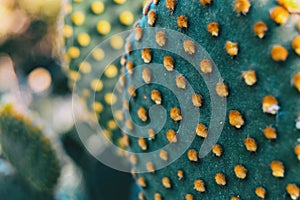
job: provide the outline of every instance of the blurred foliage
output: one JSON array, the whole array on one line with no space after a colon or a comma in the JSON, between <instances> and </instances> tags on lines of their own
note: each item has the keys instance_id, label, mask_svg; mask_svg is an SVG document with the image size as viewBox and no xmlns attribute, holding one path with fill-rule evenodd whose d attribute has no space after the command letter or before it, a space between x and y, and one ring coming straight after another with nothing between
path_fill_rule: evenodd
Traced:
<instances>
[{"instance_id":1,"label":"blurred foliage","mask_svg":"<svg viewBox=\"0 0 300 200\"><path fill-rule=\"evenodd\" d=\"M21 0L17 1L13 0L4 0L0 5L0 10L3 13L0 17L4 23L0 24L0 54L7 54L11 57L17 76L22 80L26 81L28 74L38 67L42 67L50 72L52 80L52 90L53 94L64 94L70 91L67 85L67 78L62 68L62 63L60 58L62 51L61 33L57 28L61 21L62 4L61 0L48 0L44 1L36 0Z\"/></svg>"}]
</instances>

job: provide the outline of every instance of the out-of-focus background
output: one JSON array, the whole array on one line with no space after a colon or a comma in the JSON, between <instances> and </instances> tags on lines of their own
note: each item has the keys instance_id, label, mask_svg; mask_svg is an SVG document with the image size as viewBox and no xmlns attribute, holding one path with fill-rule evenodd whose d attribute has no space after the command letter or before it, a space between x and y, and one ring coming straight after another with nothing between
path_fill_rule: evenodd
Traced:
<instances>
[{"instance_id":1,"label":"out-of-focus background","mask_svg":"<svg viewBox=\"0 0 300 200\"><path fill-rule=\"evenodd\" d=\"M91 72L94 67L83 60L96 45L115 34L132 28L136 20L140 18L144 0L0 0L0 148L0 199L7 200L41 199L112 200L128 200L138 199L138 189L130 174L117 171L102 164L92 156L88 152L80 140L74 127L72 108L72 89L81 76ZM109 104L111 96L109 92L111 83L117 80L120 68L120 61L118 60L110 66L107 77L101 83L99 88L99 80L91 80L82 91L83 97L96 93L95 102L87 102L84 98L80 98L81 105L76 112L81 112L83 117L88 122L89 112L96 112L99 118L99 122L105 129L107 135L118 143L120 132L113 120ZM113 48L123 48L125 41L115 38L111 42ZM101 59L105 55L102 49L96 49L93 56L97 59Z\"/></svg>"}]
</instances>

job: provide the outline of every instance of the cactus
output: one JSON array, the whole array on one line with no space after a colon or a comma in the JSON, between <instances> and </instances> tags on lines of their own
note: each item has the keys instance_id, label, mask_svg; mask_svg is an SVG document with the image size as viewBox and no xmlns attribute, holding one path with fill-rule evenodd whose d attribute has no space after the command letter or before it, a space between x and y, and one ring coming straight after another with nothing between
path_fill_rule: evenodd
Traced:
<instances>
[{"instance_id":1,"label":"cactus","mask_svg":"<svg viewBox=\"0 0 300 200\"><path fill-rule=\"evenodd\" d=\"M30 199L34 200L45 199L49 200L53 199L49 193L38 192L28 185L22 178L17 175L11 175L13 174L8 175L4 175L0 174L0 192L2 199L8 199L8 200L12 199L17 200Z\"/></svg>"},{"instance_id":2,"label":"cactus","mask_svg":"<svg viewBox=\"0 0 300 200\"><path fill-rule=\"evenodd\" d=\"M51 193L56 185L60 172L60 168L58 160L49 139L44 136L40 128L35 126L30 121L20 114L15 112L12 107L13 106L8 105L1 110L0 117L0 139L3 152L8 161L12 164L20 176L28 182L35 190L43 192Z\"/></svg>"},{"instance_id":3,"label":"cactus","mask_svg":"<svg viewBox=\"0 0 300 200\"><path fill-rule=\"evenodd\" d=\"M111 100L115 100L112 94L113 88L118 78L120 66L120 60L117 60L107 68L102 78L93 76L98 67L84 60L91 53L90 57L96 60L102 60L106 54L104 49L94 48L103 41L110 38L111 44L113 48L118 49L122 48L125 42L122 38L117 37L110 37L113 35L131 28L135 20L139 18L139 14L142 7L143 0L126 1L122 0L86 1L75 1L75 0L66 5L66 9L65 25L63 29L66 48L65 60L67 63L71 89L75 83L78 93L85 101L89 111L95 111L98 116L100 125L104 130L108 137L117 142L120 137L120 131L117 127L114 121L110 110ZM89 101L88 97L95 93L95 101ZM83 81L80 79L83 75L87 81Z\"/></svg>"},{"instance_id":4,"label":"cactus","mask_svg":"<svg viewBox=\"0 0 300 200\"><path fill-rule=\"evenodd\" d=\"M130 27L139 16L137 13L142 9L142 1L138 0L131 2L124 0L87 1L75 0L74 1L68 2L65 7L65 24L63 30L66 48L65 60L68 61L68 67L70 71L70 79L77 79L77 76L73 74L78 71L81 73L90 73L91 68L84 66L80 67L85 58L99 43L113 35L130 28ZM111 44L116 48L121 48L124 41L121 41L114 37ZM99 60L103 59L104 53L102 50L94 51L94 58Z\"/></svg>"},{"instance_id":5,"label":"cactus","mask_svg":"<svg viewBox=\"0 0 300 200\"><path fill-rule=\"evenodd\" d=\"M120 66L120 60L116 61L109 66L100 81L98 76L93 78L97 66L84 60L91 52L91 57L96 60L102 60L105 55L104 49L93 49L103 41L110 38L111 44L113 48L118 49L122 48L125 42L122 38L114 37L110 37L113 35L128 29L133 25L134 21L140 17L138 13L142 8L143 0L125 1L114 0L94 1L74 1L69 2L65 8L65 24L63 29L66 51L64 58L68 66L67 70L70 80L70 88L76 87L78 94L82 97L89 111L94 112L98 115L99 123L104 129L105 134L114 142L120 144L121 139L120 131L114 121L110 109L111 101L114 97L112 94L113 88L118 78ZM66 151L70 156L82 169L88 190L92 198L117 199L129 199L129 189L133 183L132 179L128 174L111 169L98 161L88 153L77 135L75 128L61 137ZM113 193L111 189L115 187L122 187L119 193ZM90 101L88 97L95 93L96 102ZM80 78L83 76L92 78L85 78L86 82ZM103 175L108 181L103 182Z\"/></svg>"},{"instance_id":6,"label":"cactus","mask_svg":"<svg viewBox=\"0 0 300 200\"><path fill-rule=\"evenodd\" d=\"M148 43L158 47L133 51L126 54L126 63L132 62L134 66L148 64L148 72L135 71L129 76L130 69L123 65L126 82L122 91L131 97L129 111L135 123L145 125L149 124L148 109L155 104L161 104L166 110L168 117L163 129L154 136L149 134L149 139L130 137L130 150L141 153L157 152L156 160L143 160L143 154L131 156L131 160L134 166L133 174L144 191L139 195L139 199L170 199L174 200L215 199L300 199L299 124L299 115L300 111L299 100L300 95L299 68L300 59L299 55L300 40L299 1L275 0L260 1L238 0L223 1L219 0L182 1L172 0L154 0L145 6L142 19L136 24L135 35L129 38L129 45L133 49ZM158 150L167 144L174 143L175 150L182 141L182 135L176 135L181 123L190 123L194 121L185 110L180 110L178 99L166 88L156 84L151 84L151 77L154 73L153 63L161 63L167 80L175 70L183 75L168 81L184 92L188 87L187 81L195 91L194 95L186 96L185 103L194 106L195 110L201 114L198 123L189 125L194 127L192 131L195 138L180 158L165 168L156 170L156 164L166 162L173 153ZM210 98L212 92L227 102L226 118L221 136L208 155L204 157L198 156L198 152L205 138L209 138L213 133L209 130L212 102ZM197 52L195 41L206 50L214 62L217 69L212 64L210 60L197 61L201 74L180 56L157 49L176 42L187 58L192 58ZM143 31L147 27L157 27L175 30L185 34L192 39L188 41L183 38L173 41L167 30L144 38ZM209 92L202 77L209 77L218 69L224 81L214 82L214 91ZM134 77L146 83L142 88L133 88L132 84ZM136 169L146 169L149 173L135 174ZM299 125L294 127L297 120Z\"/></svg>"},{"instance_id":7,"label":"cactus","mask_svg":"<svg viewBox=\"0 0 300 200\"><path fill-rule=\"evenodd\" d=\"M42 197L42 194L48 200L47 195L38 192L33 190L19 175L15 174L13 169L11 165L3 159L1 157L0 162L0 194L3 200L4 199L23 199L24 197L28 199L38 199Z\"/></svg>"},{"instance_id":8,"label":"cactus","mask_svg":"<svg viewBox=\"0 0 300 200\"><path fill-rule=\"evenodd\" d=\"M61 1L20 0L8 2L13 7L9 7L13 11L21 9L30 20L30 25L20 34L9 36L4 40L0 37L1 42L0 51L8 54L12 58L19 81L22 85L26 80L28 75L37 67L42 67L47 69L51 73L54 84L52 88L60 94L65 94L67 86L65 77L62 68L61 70L60 49L59 31L57 27L59 24L59 14L61 10ZM54 152L47 139L42 134L42 132L27 120L9 108L5 108L0 114L1 130L1 143L5 156L14 167L21 178L16 177L19 183L21 179L25 179L29 183L23 190L28 191L29 199L40 198L39 193L41 192L44 197L53 196L54 187L59 175L59 167ZM65 20L67 24L64 29L66 48L79 45L77 41L80 35L81 31L88 31L91 41L88 47L79 47L82 51L78 59L67 60L70 61L70 77L73 78L72 74L72 70L77 71L80 63L91 49L92 46L97 44L111 35L122 31L129 28L135 20L134 13L142 8L140 0L137 4L130 5L131 2L119 1L95 1L90 11L90 1L73 1L73 13L67 13ZM84 177L89 188L92 199L102 197L114 199L129 197L129 187L131 187L132 179L128 174L122 173L118 173L99 163L87 153L81 143L76 140L76 146L69 151L69 146L65 147L71 156L84 171ZM107 82L103 90L106 90L106 85L111 86L111 80L115 81L118 74L119 64L118 60L113 68L112 66L113 73L108 75ZM100 101L94 104L89 104L96 112L100 112L108 98L98 93ZM78 12L85 13L86 20L92 22L83 26L77 26L76 20ZM5 192L5 187L0 187L4 198L13 199L18 198L19 192L15 196L9 191ZM120 193L116 193L110 194L108 191L112 186L125 184ZM111 117L105 118L104 124L108 126L113 130L116 130ZM96 26L99 19L104 21L99 27L101 34L96 33L92 26ZM82 153L83 160L78 162L78 155L72 154L74 150ZM99 178L103 176L103 170L110 180L109 182L104 182ZM109 34L104 32L108 21L110 22L111 30ZM74 37L67 37L70 25L74 33ZM117 40L112 42L117 49L119 40ZM72 50L67 50L67 55L72 56ZM24 148L24 159L19 151ZM71 136L67 142L72 142L75 136ZM63 198L63 192L58 194L59 198ZM8 135L12 131L19 135ZM86 68L79 71L83 73L87 72ZM12 139L16 145L10 145ZM25 142L31 144L25 148ZM60 188L57 192L61 192L65 188ZM21 198L28 198L20 193ZM71 4L67 4L67 11L70 7ZM11 178L3 177L4 181ZM101 190L96 186L102 185ZM112 11L118 15L111 15ZM33 197L30 196L33 189ZM84 42L86 35L83 35ZM103 5L105 9L101 11ZM24 136L24 141L20 139ZM18 128L22 125L23 129ZM120 183L115 184L116 180ZM48 173L40 173L46 171Z\"/></svg>"}]
</instances>

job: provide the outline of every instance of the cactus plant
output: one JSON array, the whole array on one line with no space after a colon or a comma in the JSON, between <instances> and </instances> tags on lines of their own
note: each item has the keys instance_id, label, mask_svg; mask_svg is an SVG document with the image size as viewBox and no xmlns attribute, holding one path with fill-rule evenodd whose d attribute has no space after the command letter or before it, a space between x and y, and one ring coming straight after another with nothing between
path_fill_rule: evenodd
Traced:
<instances>
[{"instance_id":1,"label":"cactus plant","mask_svg":"<svg viewBox=\"0 0 300 200\"><path fill-rule=\"evenodd\" d=\"M50 143L49 139L44 136L40 128L35 126L30 121L20 114L13 110L12 106L8 105L1 110L0 117L0 139L3 152L5 156L18 172L35 190L43 192L51 193L56 185L60 172L60 166L54 150Z\"/></svg>"},{"instance_id":2,"label":"cactus plant","mask_svg":"<svg viewBox=\"0 0 300 200\"><path fill-rule=\"evenodd\" d=\"M70 80L70 88L76 87L78 95L82 97L89 111L94 112L98 115L99 124L103 127L106 135L116 143L121 144L121 136L120 131L115 123L110 110L111 101L114 98L112 94L113 89L118 77L120 68L120 59L117 60L108 67L102 78L93 76L98 66L84 60L90 53L94 60L102 60L106 53L104 49L95 48L96 46L106 39L110 39L111 46L116 49L122 48L125 42L123 39L113 35L128 29L132 26L135 20L140 17L139 14L142 8L143 0L125 1L115 0L93 1L69 1L65 8L65 24L63 29L66 51L64 58L67 64L67 70ZM65 134L62 138L66 151L82 169L84 173L84 178L88 187L87 187L92 198L117 199L128 199L130 195L130 188L132 184L132 178L128 174L114 170L100 163L88 153L77 135L75 129ZM119 193L112 193L112 186L118 187L122 187ZM95 92L95 101L91 101L88 97L93 95ZM103 177L107 177L108 181L103 182ZM85 75L85 82L80 78ZM98 188L100 184L102 189Z\"/></svg>"},{"instance_id":3,"label":"cactus plant","mask_svg":"<svg viewBox=\"0 0 300 200\"><path fill-rule=\"evenodd\" d=\"M59 44L57 47L55 42L60 42L59 31L57 27L59 23L59 16L61 9L62 1L43 1L35 0L33 1L21 0L8 2L13 7L8 7L13 10L22 10L30 20L30 26L19 34L14 35L10 35L2 41L2 36L1 39L0 51L9 54L12 60L21 85L26 81L28 75L37 67L44 67L51 73L54 85L53 89L60 94L66 94L67 85L61 68ZM47 198L53 195L53 190L59 174L59 170L53 152L48 140L42 135L41 131L27 120L17 114L9 108L5 108L0 114L1 118L2 145L5 156L14 166L17 172L29 183L28 186L23 188L31 194L30 190L40 190L47 193ZM70 62L71 69L77 72L79 64L84 58L84 54L91 50L92 45L95 45L105 39L112 34L117 33L128 28L134 22L135 18L134 13L142 8L141 1L133 6L125 1L97 1L93 2L85 1L77 1L73 0L73 13L65 16L66 22L71 24L75 37L67 37L70 26L66 25L64 29L66 48L79 45L77 41L80 35L81 31L88 31L91 38L91 44L88 48L80 47L83 51L78 59L75 59ZM120 195L124 198L129 197L129 187L131 187L132 179L128 174L118 173L99 163L86 152L80 142L76 141L76 147L72 146L70 152L67 145L66 150L83 169L85 178L92 198L109 197L113 199L118 199ZM85 13L87 21L93 21L86 26L77 26L76 19L79 13ZM126 184L120 193L109 194L108 189L114 185L117 180L119 185ZM108 86L112 85L109 81L118 75L119 61L116 61L116 66L111 68L114 71L107 77ZM13 135L9 135L10 131L15 131L17 129L16 134L23 134L25 142L32 144L25 148L23 141ZM32 153L24 156L25 162L19 161L21 156L18 149L29 149ZM103 171L112 180L109 182L104 182L99 179L103 175ZM11 194L11 191L8 191L2 194L4 198L20 198ZM106 119L105 125L109 124L110 129L115 130L112 118ZM98 27L100 34L96 33L92 26L96 24L99 19L103 21ZM102 107L101 103L97 103L90 106L98 112L100 112ZM83 160L78 162L78 155L72 154L74 150L82 153ZM110 22L111 30L109 34L104 33L108 21ZM119 40L115 40L111 42L117 49ZM16 144L15 146L9 145L13 136ZM101 102L108 98L99 93ZM75 136L71 136L67 142L73 142ZM102 190L98 190L97 185L103 184ZM72 51L67 50L67 54L72 56ZM40 173L41 170L51 171L47 173ZM24 126L24 130L18 128L20 124ZM47 151L46 147L50 149L47 155L43 154ZM22 198L28 198L21 194L17 193ZM40 192L35 191L33 195L37 195ZM67 11L70 7L71 4L67 4ZM115 12L119 15L112 15L111 12ZM4 181L11 178L3 177ZM86 73L86 68L80 71ZM59 193L66 188L60 188ZM63 198L63 191L61 197L58 193L59 198ZM5 187L1 187L0 190L5 190ZM72 71L69 76L72 78ZM26 46L27 51L23 51ZM17 178L18 183L21 179ZM83 41L86 35L84 33ZM45 162L44 157L48 162Z\"/></svg>"},{"instance_id":4,"label":"cactus plant","mask_svg":"<svg viewBox=\"0 0 300 200\"><path fill-rule=\"evenodd\" d=\"M0 193L3 199L12 199L17 200L28 199L37 200L42 198L43 199L47 199L51 200L52 199L51 194L42 192L38 192L28 185L26 181L25 181L20 177L21 176L9 174L11 175L5 175L1 174L0 177L0 185L1 185L0 189Z\"/></svg>"},{"instance_id":5,"label":"cactus plant","mask_svg":"<svg viewBox=\"0 0 300 200\"><path fill-rule=\"evenodd\" d=\"M30 25L24 32L7 38L0 46L0 51L9 54L12 59L19 79L19 83L22 84L26 81L28 75L37 67L42 67L47 69L51 73L53 82L53 89L60 94L65 95L67 86L65 77L61 66L59 44L57 47L55 42L60 42L60 36L58 27L59 23L59 14L61 10L62 1L45 1L35 0L33 1L21 0L19 1L12 1L14 6L11 9L20 9L26 12L26 16L30 18ZM0 113L1 117L1 127L3 132L2 139L5 139L2 145L6 158L13 164L17 171L29 184L24 189L30 196L33 189L31 200L36 195L38 199L41 198L37 190L41 190L44 198L53 197L53 190L59 174L58 163L54 162L56 158L48 141L40 130L36 129L37 134L31 131L34 125L23 117L19 119L19 115L7 107ZM93 199L106 198L116 199L129 197L129 187L131 187L132 179L128 174L117 172L99 163L86 152L80 141L76 141L76 145L70 147L66 146L67 151L76 162L82 168L88 191ZM67 38L66 43L67 48L71 45L77 46L77 36L82 31L91 31L91 44L88 48L80 47L83 51L87 52L91 50L92 45L96 44L110 35L128 28L134 21L133 15L129 10L134 13L141 8L141 2L133 6L129 6L129 2L121 1L104 1L105 12L100 15L91 12L99 12L99 2L102 5L101 1L94 1L92 10L89 9L91 2L87 1L74 1L73 9L75 13L66 16L66 22L69 23L68 19L72 16L76 17L76 13L83 12L86 14L86 20L95 22L100 19L105 19L111 22L111 33L106 35L107 36L95 34L92 27L93 23L89 23L88 27L73 26L75 38ZM25 136L24 140L32 145L28 145L28 149L33 152L27 155L24 162L19 162L20 158L19 149L23 149L23 141L13 135L8 135L10 131L14 131L18 128L17 135L21 134ZM16 196L8 196L13 194L10 190L5 193L3 191L3 197L9 199L19 198L28 198L17 191ZM113 185L123 185L127 185L118 193L110 194ZM65 199L64 195L66 188L62 187L56 190L56 198L60 198ZM72 60L70 66L75 68L78 66L75 62L84 60L84 54L81 52L81 56L77 59ZM82 161L75 160L80 156L72 154L74 149L77 152L82 152ZM109 183L102 181L103 172L110 179ZM100 112L101 104L99 103L93 106L97 112ZM104 121L105 125L112 124L113 120L110 118ZM26 129L19 131L18 126L23 123ZM14 146L10 145L12 137L16 141ZM119 67L119 61L117 61L113 70ZM75 136L71 136L67 142L72 142ZM45 155L45 148L49 147L49 153ZM120 16L111 15L111 12L117 12ZM21 182L21 178L15 177L16 182ZM102 102L106 98L99 94ZM110 79L107 77L108 86L110 86ZM4 182L11 178L3 177ZM68 26L65 26L64 33L66 32ZM34 105L30 109L37 109ZM48 173L39 173L44 170ZM0 190L5 190L5 187L1 187ZM28 51L23 51L25 46ZM98 189L99 184L102 189ZM73 44L73 39L76 40ZM118 72L114 76L116 77Z\"/></svg>"},{"instance_id":6,"label":"cactus plant","mask_svg":"<svg viewBox=\"0 0 300 200\"><path fill-rule=\"evenodd\" d=\"M70 77L74 80L77 76L73 74L78 71L81 73L89 73L92 68L83 65L80 70L80 66L88 54L100 43L114 34L121 32L129 28L139 16L138 14L142 7L142 1L138 0L133 3L125 0L86 1L75 0L67 3L65 7L65 24L63 28L63 34L65 39L66 51L65 60L68 61L68 67L70 71ZM116 38L112 38L111 44L116 48L121 48L124 41L121 41ZM99 60L103 59L104 53L101 49L94 52L94 58Z\"/></svg>"},{"instance_id":7,"label":"cactus plant","mask_svg":"<svg viewBox=\"0 0 300 200\"><path fill-rule=\"evenodd\" d=\"M129 46L133 49L148 43L156 43L157 48L137 50L126 54L126 62L137 66L148 63L148 74L133 70L133 75L128 75L130 69L123 65L126 82L123 89L124 94L131 95L129 110L134 123L145 125L150 122L146 111L155 104L161 104L169 114L163 129L150 139L130 137L130 151L141 153L131 158L135 169L144 168L149 172L140 174L133 173L143 190L139 195L139 199L187 199L299 199L300 195L299 129L295 125L295 121L299 121L300 108L299 103L299 75L300 71L299 36L299 1L275 0L258 1L240 0L223 1L219 0L182 1L172 0L154 0L145 6L143 16L136 26L135 35L129 38ZM183 91L187 89L187 81L195 91L196 95L186 96L185 103L192 105L201 113L198 124L191 124L195 138L192 143L179 159L163 169L155 170L156 164L170 159L171 152L157 151L166 144L180 142L181 135L176 135L181 123L193 123L187 112L181 109L177 97L166 88L156 84L151 84L151 70L154 70L153 63L161 63L165 68L166 80L175 70L184 76L173 78L169 81ZM214 94L227 101L226 118L221 136L208 155L200 159L197 153L206 138L213 134L206 128L210 125L211 109L210 94L202 77L208 77L218 69L224 80L216 84ZM174 42L178 43L177 47L183 50L186 58L193 58L197 51L195 42L201 45L209 54L217 69L213 67L209 61L199 62L197 67L201 70L201 74L181 56L157 49ZM143 31L147 27L156 27L170 29L186 34L192 39L188 41L182 38L172 42L167 30L163 30L150 38L143 38ZM140 88L132 88L133 78L149 83ZM157 152L156 160L143 160L143 153Z\"/></svg>"},{"instance_id":8,"label":"cactus plant","mask_svg":"<svg viewBox=\"0 0 300 200\"><path fill-rule=\"evenodd\" d=\"M112 93L119 74L120 64L119 58L107 68L102 78L94 76L97 66L84 60L89 54L95 61L104 59L105 55L105 49L96 48L96 46L108 38L113 49L118 49L122 48L125 42L122 38L113 35L128 29L133 25L134 21L140 17L139 14L142 9L142 0L127 1L121 0L87 1L78 1L74 0L66 5L66 11L65 24L63 29L65 41L66 51L64 58L68 66L68 72L70 80L70 88L76 87L78 95L84 99L89 110L97 113L99 119L99 123L104 129L108 136L117 142L120 137L120 131L114 122L110 108L111 102L114 98ZM90 101L88 97L93 95L95 92L95 101ZM85 75L85 82L80 78Z\"/></svg>"}]
</instances>

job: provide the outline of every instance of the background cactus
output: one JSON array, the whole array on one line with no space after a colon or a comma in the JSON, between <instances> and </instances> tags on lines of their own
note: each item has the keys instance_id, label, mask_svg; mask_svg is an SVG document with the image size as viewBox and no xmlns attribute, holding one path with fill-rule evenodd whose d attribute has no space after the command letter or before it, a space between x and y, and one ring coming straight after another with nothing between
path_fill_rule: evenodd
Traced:
<instances>
[{"instance_id":1,"label":"background cactus","mask_svg":"<svg viewBox=\"0 0 300 200\"><path fill-rule=\"evenodd\" d=\"M0 116L0 148L0 155L12 165L13 172L1 174L1 182L0 186L1 198L6 199L53 199L56 195L59 199L63 197L55 194L60 184L66 182L59 178L61 168L67 163L65 155L59 148L59 144L54 135L58 133L53 130L48 120L46 124L42 123L47 120L42 118L38 113L42 110L35 109L40 106L44 109L41 102L46 99L51 101L60 94L62 99L66 97L70 92L67 82L67 77L63 70L61 61L62 45L62 38L58 28L61 22L62 1L41 1L37 0L31 1L24 0L16 1L8 1L2 1L0 5L2 21L0 32L1 87L0 92L1 111ZM34 113L34 121L39 121L39 124L43 124L43 130L32 123L28 116L19 113ZM2 107L7 102L14 104L14 109L10 106ZM66 193L71 191L65 191L63 187L58 189ZM40 87L46 83L50 83L45 87ZM59 160L56 152L59 152ZM27 111L32 108L34 111ZM47 130L46 135L44 130Z\"/></svg>"},{"instance_id":2,"label":"background cactus","mask_svg":"<svg viewBox=\"0 0 300 200\"><path fill-rule=\"evenodd\" d=\"M65 25L63 29L66 47L66 53L64 57L68 65L67 69L70 80L71 89L76 84L77 90L81 92L79 95L86 101L87 106L90 111L95 111L98 115L100 125L104 128L108 136L118 138L120 131L114 122L110 109L111 101L115 99L112 93L114 86L118 78L120 67L120 60L117 60L107 68L102 78L98 77L94 77L94 73L98 68L84 60L91 53L94 60L103 60L106 54L105 49L96 48L96 46L106 39L110 39L111 46L115 49L123 48L125 42L122 37L117 36L111 37L113 35L132 28L133 22L140 17L140 13L142 9L142 0L127 1L121 0L107 0L105 1L75 1L67 3L65 10L66 10ZM95 94L95 101L89 102L87 97ZM82 75L91 79L85 78L88 82L81 80Z\"/></svg>"},{"instance_id":3,"label":"background cactus","mask_svg":"<svg viewBox=\"0 0 300 200\"><path fill-rule=\"evenodd\" d=\"M196 137L192 144L180 158L164 169L155 170L155 165L169 159L172 152L158 152L156 160L143 160L143 154L135 156L132 160L136 169L147 169L150 173L134 174L143 191L139 196L140 199L257 199L261 198L274 199L298 199L300 183L299 143L299 131L295 125L300 112L299 99L299 19L299 1L261 1L233 0L226 2L217 0L211 1L196 1L154 0L145 6L142 19L136 24L136 32L129 42L133 49L144 43L150 43L160 47L176 42L186 52L186 58L192 58L197 51L192 40L188 41L170 41L168 33L158 33L151 38L135 37L142 34L145 27L158 27L172 29L186 34L206 49L225 81L216 84L214 93L227 100L227 116L221 137L208 155L200 160L198 153L204 138L212 134L207 128L210 122L211 112L211 104L210 95L202 77L208 75L216 70L208 61L199 63L201 74L186 61L177 55L157 49L147 49L134 51L127 55L124 70L124 74L130 73L126 63L132 62L134 67L149 62L147 76L138 71L127 77L123 92L131 93L130 112L134 123L145 125L150 122L145 114L152 105L161 103L168 113L167 122L162 130L151 140L130 137L130 149L138 153L155 151L172 142L184 142L176 132L183 121L191 121L189 114L182 110L176 97L168 89L156 84L147 84L133 92L131 87L134 77L147 83L147 78L151 77L151 63L159 63L165 66L166 80L173 69L185 76L171 80L180 90L185 90L187 81L198 95L186 97L188 104L194 105L200 113L199 124L194 124ZM142 115L141 108L146 111Z\"/></svg>"},{"instance_id":4,"label":"background cactus","mask_svg":"<svg viewBox=\"0 0 300 200\"><path fill-rule=\"evenodd\" d=\"M41 129L35 126L21 115L14 111L11 106L7 106L0 112L1 142L2 149L5 156L21 176L29 182L36 190L51 193L56 185L60 172L60 168L57 157L49 140L42 134Z\"/></svg>"},{"instance_id":5,"label":"background cactus","mask_svg":"<svg viewBox=\"0 0 300 200\"><path fill-rule=\"evenodd\" d=\"M31 187L30 186L27 182L23 180L20 176L11 174L7 175L0 174L0 185L1 185L0 189L0 193L3 199L8 199L21 200L25 198L28 199L37 200L42 198L45 199L51 199L51 194L48 193L38 192Z\"/></svg>"},{"instance_id":6,"label":"background cactus","mask_svg":"<svg viewBox=\"0 0 300 200\"><path fill-rule=\"evenodd\" d=\"M21 25L21 19L28 20L29 25L21 31L16 34L12 31L1 35L1 42L0 51L4 53L8 54L15 71L18 76L18 81L21 86L29 84L30 74L38 68L43 68L51 74L52 82L52 91L57 94L61 94L62 99L66 98L69 94L68 86L64 72L62 68L61 56L62 36L60 32L63 31L67 52L64 57L70 68L65 70L69 72L69 77L74 80L75 75L79 69L80 64L92 47L108 37L112 34L117 33L129 28L137 18L135 15L142 7L142 1L135 4L130 4L133 2L119 1L77 1L69 2L66 6L66 16L65 20L66 24L62 30L57 27L61 25L60 21L62 1L42 1L36 0L32 1L23 0L19 1L6 1L1 4L12 15L20 11L25 15L17 17L16 25ZM76 136L77 135L67 134L62 137L66 150L74 160L84 171L83 175L88 189L87 192L91 199L101 199L105 198L116 199L121 198L126 199L130 197L132 182L132 178L128 174L115 171L101 164L91 156L90 156ZM39 117L49 117L44 110L48 110L51 105L44 105L53 103L47 93L29 95L33 98L33 105L29 105L24 102L24 107L28 106L39 113ZM25 167L21 168L14 152L12 152L16 147L4 144L4 148L6 157L11 157L10 161L16 169L17 173L27 177L27 171L34 170L33 166ZM30 199L40 198L39 193L34 187L44 191L44 180L33 177L29 179L34 182L32 189L29 185L23 188L31 197L31 190L35 191ZM106 107L105 102L109 102L109 95L104 96L107 92L99 94L98 102L87 104L99 114ZM119 64L119 60L108 71L104 85L112 86L111 80L115 81L118 74ZM55 188L55 198L62 199L69 198L67 192L66 187L62 186L60 181L59 188ZM109 117L104 116L102 120L104 125L111 127L108 129L116 130L111 115L107 110ZM12 128L10 124L6 124L7 117L4 112L0 115L4 118L0 125L7 134ZM12 199L21 197L28 198L21 193L12 194L10 190L3 194L4 198ZM44 141L49 141L40 131L37 135L44 140L39 141L35 148L43 147ZM112 41L112 45L116 48L121 48L124 42L116 38ZM47 198L53 198L54 183L47 189ZM94 81L87 86L91 91L100 91ZM111 192L114 186L119 186L123 188L119 193ZM80 56L75 59L74 55L77 45L80 49ZM88 65L81 67L80 73L88 73ZM81 19L83 14L86 21L81 27L77 21ZM22 179L17 176L12 180L22 185ZM111 181L103 183L103 173ZM97 51L95 55L97 59L101 59L102 54ZM37 159L30 154L28 158L31 162ZM53 179L57 179L56 174L49 174ZM3 180L10 180L10 176L4 176ZM64 160L60 165L71 164ZM49 168L53 165L45 162ZM78 196L85 196L80 194L75 198L82 199ZM23 129L16 132L22 134ZM59 131L54 130L55 134L59 134ZM34 174L40 176L39 171ZM99 185L102 185L101 190L98 189ZM105 86L104 91L109 90ZM61 171L64 172L65 165ZM88 34L81 34L86 31ZM45 199L46 194L42 193ZM13 23L12 28L16 28ZM99 19L102 22L98 24ZM54 141L56 144L60 141ZM90 45L86 44L87 40ZM88 89L83 92L87 93ZM18 137L15 141L19 141ZM51 158L47 161L51 162ZM73 86L71 81L70 85ZM64 153L59 151L60 154Z\"/></svg>"},{"instance_id":7,"label":"background cactus","mask_svg":"<svg viewBox=\"0 0 300 200\"><path fill-rule=\"evenodd\" d=\"M120 59L117 60L107 68L102 78L94 76L98 66L88 62L85 59L90 53L94 60L99 61L105 58L106 54L105 49L96 48L97 45L109 38L111 46L115 49L119 49L123 48L125 41L121 38L117 36L111 37L113 35L132 28L133 22L140 17L140 13L142 9L143 0L125 1L114 0L94 1L76 1L74 0L66 5L65 10L66 14L65 19L65 24L63 29L66 51L64 57L70 82L70 88L76 87L79 95L90 113L95 112L98 117L98 122L104 129L105 134L117 144L121 145L121 133L114 120L110 109L111 101L115 98L112 92L120 74ZM62 141L67 152L82 170L89 194L92 199L129 199L131 195L131 189L133 184L133 180L130 174L115 170L101 163L89 154L80 140L75 128L62 136ZM95 101L90 101L90 96L95 94ZM119 192L115 194L114 189L119 187ZM85 75L85 82L81 79Z\"/></svg>"}]
</instances>

